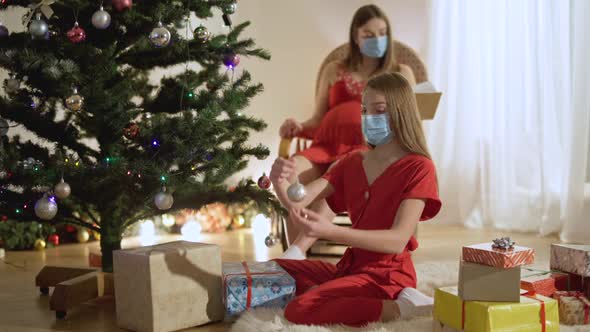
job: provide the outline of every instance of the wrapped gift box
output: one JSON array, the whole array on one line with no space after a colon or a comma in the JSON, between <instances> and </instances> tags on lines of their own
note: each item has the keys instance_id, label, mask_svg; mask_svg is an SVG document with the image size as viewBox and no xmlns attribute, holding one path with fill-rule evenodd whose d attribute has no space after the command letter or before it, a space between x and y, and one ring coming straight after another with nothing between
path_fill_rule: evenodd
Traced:
<instances>
[{"instance_id":1,"label":"wrapped gift box","mask_svg":"<svg viewBox=\"0 0 590 332\"><path fill-rule=\"evenodd\" d=\"M535 255L534 249L520 246L515 246L511 249L503 249L493 248L491 243L484 243L462 247L462 257L464 261L474 263L486 265L501 268L510 268L524 265L533 264Z\"/></svg>"},{"instance_id":2,"label":"wrapped gift box","mask_svg":"<svg viewBox=\"0 0 590 332\"><path fill-rule=\"evenodd\" d=\"M571 286L567 289L562 289L564 290L573 291L578 291L583 293L586 297L586 298L590 299L590 277L585 277L571 273L568 273L569 277L569 286Z\"/></svg>"},{"instance_id":3,"label":"wrapped gift box","mask_svg":"<svg viewBox=\"0 0 590 332\"><path fill-rule=\"evenodd\" d=\"M226 317L229 318L252 308L259 307L277 307L284 308L289 301L294 298L296 288L294 279L274 261L269 262L241 263L223 263L223 297L225 308Z\"/></svg>"},{"instance_id":4,"label":"wrapped gift box","mask_svg":"<svg viewBox=\"0 0 590 332\"><path fill-rule=\"evenodd\" d=\"M551 246L550 267L557 270L574 273L575 274L586 277L590 277L590 245L560 244L552 244Z\"/></svg>"},{"instance_id":5,"label":"wrapped gift box","mask_svg":"<svg viewBox=\"0 0 590 332\"><path fill-rule=\"evenodd\" d=\"M553 287L550 285L554 284L555 291L578 291L583 293L588 298L590 298L590 277L585 277L568 272L553 270L548 271L526 268L524 268L522 275L521 288L527 290L534 290L539 294L547 296L545 293L549 292Z\"/></svg>"},{"instance_id":6,"label":"wrapped gift box","mask_svg":"<svg viewBox=\"0 0 590 332\"><path fill-rule=\"evenodd\" d=\"M573 291L569 292L565 291L559 291L554 294L554 298L558 300L559 304L559 318L561 323L567 325L575 325L590 324L590 301L580 292Z\"/></svg>"},{"instance_id":7,"label":"wrapped gift box","mask_svg":"<svg viewBox=\"0 0 590 332\"><path fill-rule=\"evenodd\" d=\"M523 276L520 282L520 288L529 291L533 291L544 296L550 297L557 291L561 291L570 290L571 284L570 275L566 273L546 271L547 272L539 272Z\"/></svg>"},{"instance_id":8,"label":"wrapped gift box","mask_svg":"<svg viewBox=\"0 0 590 332\"><path fill-rule=\"evenodd\" d=\"M461 262L460 267L459 276L458 293L461 299L468 301L487 301L510 302L518 302L520 299L520 276L521 274L520 267L516 267L507 269L466 262Z\"/></svg>"},{"instance_id":9,"label":"wrapped gift box","mask_svg":"<svg viewBox=\"0 0 590 332\"><path fill-rule=\"evenodd\" d=\"M540 295L520 296L520 302L498 302L464 301L459 298L457 287L445 287L435 290L434 309L434 327L438 326L444 330L463 330L467 332L534 332L538 331L555 332L559 331L559 322L558 305L556 300Z\"/></svg>"},{"instance_id":10,"label":"wrapped gift box","mask_svg":"<svg viewBox=\"0 0 590 332\"><path fill-rule=\"evenodd\" d=\"M119 327L135 331L162 332L174 331L223 319L224 310L222 301L221 276L222 269L221 250L218 245L178 241L151 246L117 251L113 252L117 320Z\"/></svg>"},{"instance_id":11,"label":"wrapped gift box","mask_svg":"<svg viewBox=\"0 0 590 332\"><path fill-rule=\"evenodd\" d=\"M435 332L462 332L462 330L449 327L450 326L445 325L439 321L435 319L432 320L433 326L432 331Z\"/></svg>"}]
</instances>

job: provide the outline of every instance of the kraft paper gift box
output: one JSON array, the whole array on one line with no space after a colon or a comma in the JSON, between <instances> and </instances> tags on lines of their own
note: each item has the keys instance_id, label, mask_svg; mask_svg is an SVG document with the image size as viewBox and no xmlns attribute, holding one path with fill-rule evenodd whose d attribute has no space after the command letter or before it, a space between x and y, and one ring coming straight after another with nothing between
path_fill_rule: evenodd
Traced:
<instances>
[{"instance_id":1,"label":"kraft paper gift box","mask_svg":"<svg viewBox=\"0 0 590 332\"><path fill-rule=\"evenodd\" d=\"M573 273L585 277L590 277L590 245L560 244L551 244L550 267L553 269Z\"/></svg>"},{"instance_id":2,"label":"kraft paper gift box","mask_svg":"<svg viewBox=\"0 0 590 332\"><path fill-rule=\"evenodd\" d=\"M497 332L537 332L541 331L554 332L559 332L559 322L558 305L556 300L539 295L521 295L520 302L498 302L464 301L459 298L457 287L445 287L435 290L433 317L434 315L433 331Z\"/></svg>"},{"instance_id":3,"label":"kraft paper gift box","mask_svg":"<svg viewBox=\"0 0 590 332\"><path fill-rule=\"evenodd\" d=\"M222 320L224 312L222 300L222 275L221 248L217 245L179 241L150 246L113 252L117 321L119 326L126 329L142 332L168 332Z\"/></svg>"},{"instance_id":4,"label":"kraft paper gift box","mask_svg":"<svg viewBox=\"0 0 590 332\"><path fill-rule=\"evenodd\" d=\"M474 263L492 266L500 268L510 268L534 263L535 254L534 249L520 246L515 246L510 249L504 249L494 248L491 243L484 243L467 246L463 246L462 251L462 257L464 261Z\"/></svg>"},{"instance_id":5,"label":"kraft paper gift box","mask_svg":"<svg viewBox=\"0 0 590 332\"><path fill-rule=\"evenodd\" d=\"M250 263L252 262L223 263L223 288L224 292L223 296L225 308L226 320L230 320L240 313L255 307L275 307L284 308L290 300L294 299L296 289L295 280L282 269L279 264L274 261Z\"/></svg>"},{"instance_id":6,"label":"kraft paper gift box","mask_svg":"<svg viewBox=\"0 0 590 332\"><path fill-rule=\"evenodd\" d=\"M485 301L508 302L518 302L520 299L520 278L521 274L520 267L516 267L507 269L466 262L461 262L460 266L459 275L458 293L460 298L466 301Z\"/></svg>"},{"instance_id":7,"label":"kraft paper gift box","mask_svg":"<svg viewBox=\"0 0 590 332\"><path fill-rule=\"evenodd\" d=\"M559 304L559 317L562 324L569 325L581 325L590 323L590 301L580 292L574 291L570 292L564 291L559 291L554 294L554 298L558 300Z\"/></svg>"}]
</instances>

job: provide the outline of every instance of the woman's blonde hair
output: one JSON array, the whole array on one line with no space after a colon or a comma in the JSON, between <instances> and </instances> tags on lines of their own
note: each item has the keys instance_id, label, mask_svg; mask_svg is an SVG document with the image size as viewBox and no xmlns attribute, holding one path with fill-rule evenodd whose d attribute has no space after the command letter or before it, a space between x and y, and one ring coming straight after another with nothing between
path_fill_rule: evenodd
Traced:
<instances>
[{"instance_id":1,"label":"woman's blonde hair","mask_svg":"<svg viewBox=\"0 0 590 332\"><path fill-rule=\"evenodd\" d=\"M360 51L360 48L356 41L356 37L358 33L358 29L374 18L382 19L386 23L387 29L388 48L384 56L380 59L379 66L375 71L375 74L392 71L399 71L399 66L396 62L393 49L393 41L390 23L386 15L378 6L370 4L361 7L355 12L350 26L349 35L349 44L350 50L348 55L344 62L347 68L353 70L358 70L362 62L362 55Z\"/></svg>"},{"instance_id":2,"label":"woman's blonde hair","mask_svg":"<svg viewBox=\"0 0 590 332\"><path fill-rule=\"evenodd\" d=\"M408 152L415 153L431 159L426 142L421 120L418 110L414 92L409 82L400 73L384 73L373 77L368 81L365 89L372 89L384 95L386 100L388 110L392 119L392 130L394 135L398 140L402 148Z\"/></svg>"}]
</instances>

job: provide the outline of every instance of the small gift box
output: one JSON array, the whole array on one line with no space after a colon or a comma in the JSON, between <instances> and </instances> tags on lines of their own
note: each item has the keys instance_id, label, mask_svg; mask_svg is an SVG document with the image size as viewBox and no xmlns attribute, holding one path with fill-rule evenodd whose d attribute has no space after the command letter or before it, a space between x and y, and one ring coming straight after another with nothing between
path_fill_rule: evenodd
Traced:
<instances>
[{"instance_id":1,"label":"small gift box","mask_svg":"<svg viewBox=\"0 0 590 332\"><path fill-rule=\"evenodd\" d=\"M458 290L460 298L466 301L485 301L508 302L518 302L520 298L520 267L516 267L507 269L494 267L466 262L461 262L460 266Z\"/></svg>"},{"instance_id":2,"label":"small gift box","mask_svg":"<svg viewBox=\"0 0 590 332\"><path fill-rule=\"evenodd\" d=\"M559 301L559 314L560 322L566 325L576 325L589 324L590 301L580 292L574 291L569 292L565 291L557 291L553 297Z\"/></svg>"},{"instance_id":3,"label":"small gift box","mask_svg":"<svg viewBox=\"0 0 590 332\"><path fill-rule=\"evenodd\" d=\"M464 301L459 298L457 287L444 287L435 290L433 317L434 315L433 331L495 332L536 331L555 332L559 331L559 318L557 301L537 294L521 294L520 302L498 302Z\"/></svg>"},{"instance_id":4,"label":"small gift box","mask_svg":"<svg viewBox=\"0 0 590 332\"><path fill-rule=\"evenodd\" d=\"M222 302L221 275L222 270L221 249L218 245L180 241L176 241L152 246L113 251L114 280L117 320L119 326L128 330L143 332L169 332L196 326L223 319L224 309Z\"/></svg>"},{"instance_id":5,"label":"small gift box","mask_svg":"<svg viewBox=\"0 0 590 332\"><path fill-rule=\"evenodd\" d=\"M570 275L564 272L550 271L544 271L529 269L525 269L525 272L520 282L520 288L529 291L533 291L544 296L550 297L557 291L561 291L570 290Z\"/></svg>"},{"instance_id":6,"label":"small gift box","mask_svg":"<svg viewBox=\"0 0 590 332\"><path fill-rule=\"evenodd\" d=\"M510 242L509 238L495 239L493 243L485 243L466 246L462 247L462 257L464 261L501 268L510 268L524 265L533 264L535 255L534 249L520 246L515 246L514 242ZM500 242L503 244L498 246L497 241L508 239L509 244L505 245L506 241Z\"/></svg>"},{"instance_id":7,"label":"small gift box","mask_svg":"<svg viewBox=\"0 0 590 332\"><path fill-rule=\"evenodd\" d=\"M223 297L226 315L226 319L230 318L251 308L260 307L277 307L284 308L289 301L294 298L296 288L294 279L274 261L269 262L241 263L223 263L223 287L224 293Z\"/></svg>"},{"instance_id":8,"label":"small gift box","mask_svg":"<svg viewBox=\"0 0 590 332\"><path fill-rule=\"evenodd\" d=\"M560 244L552 244L551 246L550 267L557 270L574 273L575 274L586 277L590 277L590 245Z\"/></svg>"}]
</instances>

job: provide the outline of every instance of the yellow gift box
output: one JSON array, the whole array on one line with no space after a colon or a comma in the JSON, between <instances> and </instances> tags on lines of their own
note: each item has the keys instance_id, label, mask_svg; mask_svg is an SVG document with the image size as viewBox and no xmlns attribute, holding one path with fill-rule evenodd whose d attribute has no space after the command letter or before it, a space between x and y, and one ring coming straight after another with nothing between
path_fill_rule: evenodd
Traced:
<instances>
[{"instance_id":1,"label":"yellow gift box","mask_svg":"<svg viewBox=\"0 0 590 332\"><path fill-rule=\"evenodd\" d=\"M559 332L559 322L558 303L553 299L539 295L534 295L533 298L521 295L519 303L507 302L462 301L458 294L457 287L444 287L435 290L434 309L434 319L450 328L467 332ZM544 306L544 313L545 329L543 329L542 319Z\"/></svg>"}]
</instances>

